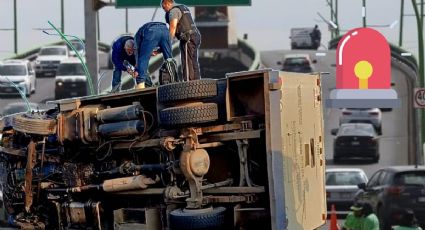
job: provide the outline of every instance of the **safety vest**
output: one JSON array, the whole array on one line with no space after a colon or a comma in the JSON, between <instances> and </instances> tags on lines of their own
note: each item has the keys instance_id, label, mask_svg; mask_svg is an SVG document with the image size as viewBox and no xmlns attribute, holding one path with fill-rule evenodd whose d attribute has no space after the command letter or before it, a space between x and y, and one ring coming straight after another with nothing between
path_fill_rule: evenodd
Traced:
<instances>
[{"instance_id":1,"label":"safety vest","mask_svg":"<svg viewBox=\"0 0 425 230\"><path fill-rule=\"evenodd\" d=\"M172 9L177 8L182 12L182 16L180 20L178 21L176 31L176 36L179 40L181 38L181 34L186 33L190 33L190 34L196 31L197 29L192 17L189 8L184 5L177 5L172 7ZM167 23L169 24L170 23L169 16L171 10L165 14L165 18Z\"/></svg>"}]
</instances>

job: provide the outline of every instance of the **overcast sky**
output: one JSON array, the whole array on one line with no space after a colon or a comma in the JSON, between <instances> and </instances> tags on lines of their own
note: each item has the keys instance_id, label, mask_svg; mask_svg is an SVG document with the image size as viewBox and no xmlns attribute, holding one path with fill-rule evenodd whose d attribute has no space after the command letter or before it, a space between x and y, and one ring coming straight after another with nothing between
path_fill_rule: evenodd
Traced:
<instances>
[{"instance_id":1,"label":"overcast sky","mask_svg":"<svg viewBox=\"0 0 425 230\"><path fill-rule=\"evenodd\" d=\"M252 6L232 7L235 22L239 36L247 32L250 43L260 50L280 50L289 48L289 32L291 27L310 27L317 23L322 31L322 41L327 42L331 36L326 26L317 15L318 12L330 19L330 10L325 0L252 0ZM58 38L46 35L34 28L48 28L48 20L53 22L56 26L60 28L60 0L17 0L18 6L18 51L22 52L37 46L58 40ZM368 24L378 25L389 24L400 18L400 0L368 0L367 5L367 16ZM125 10L112 7L105 7L100 10L100 40L109 44L118 34L125 32ZM84 17L83 0L65 0L65 33L84 38ZM360 27L362 22L361 13L361 0L341 0L339 4L339 19L340 27L344 30ZM142 25L150 20L155 9L129 9L129 30L134 33ZM410 51L416 54L417 41L416 24L415 17L405 17L404 34L404 47ZM0 0L0 29L13 28L13 0ZM13 31L0 31L0 59L12 55L13 49ZM395 28L376 28L391 42L398 44L399 23ZM164 11L159 8L154 21L164 21ZM413 12L411 1L406 1L405 13L409 14Z\"/></svg>"}]
</instances>

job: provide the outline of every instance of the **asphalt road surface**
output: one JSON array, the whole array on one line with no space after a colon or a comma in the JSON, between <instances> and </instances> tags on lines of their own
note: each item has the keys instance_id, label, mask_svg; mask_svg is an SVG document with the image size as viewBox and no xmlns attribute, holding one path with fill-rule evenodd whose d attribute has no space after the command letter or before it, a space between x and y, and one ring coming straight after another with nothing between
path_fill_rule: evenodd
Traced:
<instances>
[{"instance_id":1,"label":"asphalt road surface","mask_svg":"<svg viewBox=\"0 0 425 230\"><path fill-rule=\"evenodd\" d=\"M402 108L394 109L390 112L383 112L382 120L383 134L380 139L380 161L375 164L367 162L356 161L356 162L334 165L332 160L333 156L333 145L334 137L330 134L330 130L334 128L338 128L340 111L339 109L334 109L324 108L325 141L326 167L331 168L347 167L362 168L369 177L377 170L382 167L393 165L406 165L408 162L407 154L408 150L407 143L408 139L407 132L407 98L407 84L406 80L407 76L399 69L393 65L391 72L392 82L396 84L393 87L397 92L402 101ZM263 65L274 69L281 69L282 67L277 65L277 61L282 61L284 54L305 53L309 53L312 58L317 60L315 66L316 72L329 72L322 76L322 92L324 100L328 99L330 91L335 88L335 74L336 68L334 64L336 60L335 51L316 51L293 50L289 51L265 51L261 53ZM330 229L327 224L320 229ZM315 55L319 52L319 56ZM338 221L342 224L343 221Z\"/></svg>"}]
</instances>

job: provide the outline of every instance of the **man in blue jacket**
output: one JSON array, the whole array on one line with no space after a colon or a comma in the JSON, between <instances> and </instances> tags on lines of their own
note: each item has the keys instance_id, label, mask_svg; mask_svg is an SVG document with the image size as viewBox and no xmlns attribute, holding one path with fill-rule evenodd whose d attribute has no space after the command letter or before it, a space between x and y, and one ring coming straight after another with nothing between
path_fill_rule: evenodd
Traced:
<instances>
[{"instance_id":1,"label":"man in blue jacket","mask_svg":"<svg viewBox=\"0 0 425 230\"><path fill-rule=\"evenodd\" d=\"M124 59L134 66L136 64L134 38L131 36L126 35L119 38L113 43L112 48L112 63L114 64L114 68L112 82L112 88L111 92L116 92L120 91L121 83L121 79L122 71L127 71L127 68L123 65Z\"/></svg>"}]
</instances>

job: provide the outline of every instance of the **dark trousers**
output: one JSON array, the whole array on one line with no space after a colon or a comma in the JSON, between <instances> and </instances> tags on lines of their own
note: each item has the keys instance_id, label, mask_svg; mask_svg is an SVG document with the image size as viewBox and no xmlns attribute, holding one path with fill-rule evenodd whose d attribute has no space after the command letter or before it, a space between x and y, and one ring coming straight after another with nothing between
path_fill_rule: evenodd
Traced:
<instances>
[{"instance_id":1,"label":"dark trousers","mask_svg":"<svg viewBox=\"0 0 425 230\"><path fill-rule=\"evenodd\" d=\"M181 62L182 62L183 76L182 76L185 81L189 79L189 80L193 80L200 79L201 77L199 64L198 57L198 50L200 46L201 42L201 36L199 32L194 33L190 35L190 39L191 40L187 41L180 40Z\"/></svg>"}]
</instances>

